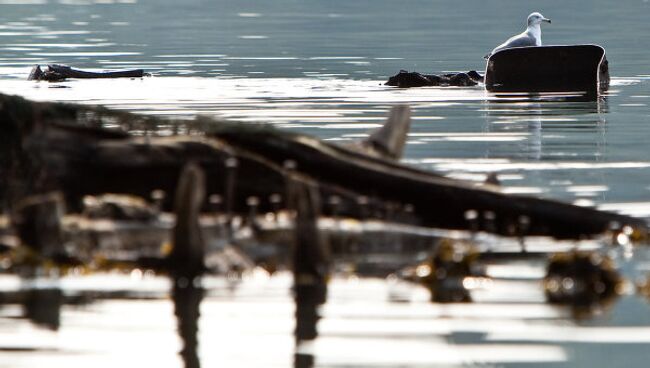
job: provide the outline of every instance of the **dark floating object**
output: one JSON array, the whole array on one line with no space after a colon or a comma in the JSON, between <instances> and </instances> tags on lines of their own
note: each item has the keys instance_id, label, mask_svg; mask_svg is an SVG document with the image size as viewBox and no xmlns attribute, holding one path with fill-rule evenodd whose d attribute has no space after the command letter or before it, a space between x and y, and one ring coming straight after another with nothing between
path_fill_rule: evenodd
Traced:
<instances>
[{"instance_id":1,"label":"dark floating object","mask_svg":"<svg viewBox=\"0 0 650 368\"><path fill-rule=\"evenodd\" d=\"M56 64L50 64L44 72L39 65L33 67L28 77L28 80L45 81L55 82L62 81L68 78L85 79L112 78L139 78L149 75L140 69L120 71L98 72L92 72L74 69L69 66Z\"/></svg>"},{"instance_id":2,"label":"dark floating object","mask_svg":"<svg viewBox=\"0 0 650 368\"><path fill-rule=\"evenodd\" d=\"M449 239L442 239L438 244L436 251L425 261L415 266L404 269L397 275L403 279L421 284L431 291L431 302L446 303L471 302L471 297L468 289L465 285L466 279L478 276L476 262L479 255L478 251L467 243L459 244Z\"/></svg>"},{"instance_id":3,"label":"dark floating object","mask_svg":"<svg viewBox=\"0 0 650 368\"><path fill-rule=\"evenodd\" d=\"M405 70L401 70L399 73L389 78L385 85L403 88L430 86L474 86L483 81L483 77L478 72L474 71L455 73L437 75L431 74L423 74L416 72L409 72Z\"/></svg>"},{"instance_id":4,"label":"dark floating object","mask_svg":"<svg viewBox=\"0 0 650 368\"><path fill-rule=\"evenodd\" d=\"M619 295L623 283L623 279L616 270L613 262L609 257L593 252L573 252L553 255L550 260L547 269L547 273L544 279L544 289L549 303L572 305L578 312L582 309L588 311L592 308L608 304Z\"/></svg>"},{"instance_id":5,"label":"dark floating object","mask_svg":"<svg viewBox=\"0 0 650 368\"><path fill-rule=\"evenodd\" d=\"M569 45L565 46L542 46L513 48L501 50L490 56L488 60L485 75L485 86L488 91L495 92L579 92L596 93L600 90L607 90L610 80L608 66L604 48L597 45Z\"/></svg>"}]
</instances>

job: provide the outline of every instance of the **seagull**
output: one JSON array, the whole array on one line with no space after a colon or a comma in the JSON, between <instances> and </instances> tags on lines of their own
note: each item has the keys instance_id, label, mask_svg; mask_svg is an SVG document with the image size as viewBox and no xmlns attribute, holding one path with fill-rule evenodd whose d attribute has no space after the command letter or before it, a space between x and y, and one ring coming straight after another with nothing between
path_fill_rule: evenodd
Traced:
<instances>
[{"instance_id":1,"label":"seagull","mask_svg":"<svg viewBox=\"0 0 650 368\"><path fill-rule=\"evenodd\" d=\"M516 47L535 46L542 46L541 35L541 29L540 24L543 22L551 23L551 20L546 18L539 12L532 12L527 19L527 29L523 32L510 38L502 44L493 49L492 52L485 56L486 60L492 55L497 52L504 49Z\"/></svg>"}]
</instances>

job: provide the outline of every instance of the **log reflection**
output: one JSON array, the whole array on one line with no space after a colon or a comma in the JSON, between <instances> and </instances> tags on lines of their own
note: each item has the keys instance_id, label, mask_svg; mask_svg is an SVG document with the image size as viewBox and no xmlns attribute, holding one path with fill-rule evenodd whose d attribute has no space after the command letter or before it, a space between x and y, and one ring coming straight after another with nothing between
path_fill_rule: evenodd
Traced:
<instances>
[{"instance_id":1,"label":"log reflection","mask_svg":"<svg viewBox=\"0 0 650 368\"><path fill-rule=\"evenodd\" d=\"M183 345L180 353L186 368L200 368L200 363L198 353L198 323L200 315L200 305L204 295L204 290L200 285L198 278L193 280L183 277L178 277L173 279L172 297L174 306L174 313L177 319L178 333Z\"/></svg>"}]
</instances>

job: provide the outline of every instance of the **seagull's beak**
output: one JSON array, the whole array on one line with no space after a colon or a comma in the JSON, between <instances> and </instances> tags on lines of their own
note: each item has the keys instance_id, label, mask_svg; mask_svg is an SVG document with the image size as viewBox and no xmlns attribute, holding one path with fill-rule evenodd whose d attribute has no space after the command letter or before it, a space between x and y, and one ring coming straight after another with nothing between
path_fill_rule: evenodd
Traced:
<instances>
[{"instance_id":1,"label":"seagull's beak","mask_svg":"<svg viewBox=\"0 0 650 368\"><path fill-rule=\"evenodd\" d=\"M543 18L542 20L543 22L547 22L547 23L551 24L551 20L546 18Z\"/></svg>"}]
</instances>

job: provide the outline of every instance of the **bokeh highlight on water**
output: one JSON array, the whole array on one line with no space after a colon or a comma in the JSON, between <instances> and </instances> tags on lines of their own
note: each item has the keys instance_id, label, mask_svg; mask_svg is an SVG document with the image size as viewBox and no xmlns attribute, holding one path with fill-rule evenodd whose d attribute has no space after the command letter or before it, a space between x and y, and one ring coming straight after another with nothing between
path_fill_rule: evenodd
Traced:
<instances>
[{"instance_id":1,"label":"bokeh highlight on water","mask_svg":"<svg viewBox=\"0 0 650 368\"><path fill-rule=\"evenodd\" d=\"M650 154L645 146L650 133L650 80L647 17L650 4L645 0L626 1L618 5L603 1L454 1L444 0L276 1L63 0L0 0L0 92L41 100L98 104L139 113L191 119L198 114L246 122L263 122L337 142L359 139L382 122L389 106L405 102L413 107L413 125L403 162L459 178L482 181L488 173L497 172L507 192L528 193L648 217L650 213ZM590 366L604 362L611 366L641 365L648 334L648 303L636 297L626 296L604 314L576 322L568 311L544 305L538 278L542 264L509 264L497 266L501 280L474 305L431 305L417 288L405 288L410 303L391 303L386 295L395 290L384 282L350 279L335 280L315 348L318 366L445 366L449 365L520 366ZM55 285L69 291L112 287L132 291L137 288L156 301L127 300L102 302L81 307L64 306L58 333L42 330L14 317L21 315L19 308L0 308L0 367L38 366L44 358L56 365L146 365L179 366L171 303L161 298L169 286L159 279L136 275L123 278L69 279ZM425 72L483 70L485 53L522 28L527 14L538 10L554 21L542 31L545 44L597 43L606 48L613 79L610 91L596 101L581 102L554 96L499 96L486 93L481 87L397 89L381 85L388 77L402 69ZM233 290L217 282L202 304L200 355L205 365L250 366L288 366L292 360L292 310L286 277L268 279L257 274ZM25 81L33 64L61 63L88 69L144 68L154 76L140 80L74 81L52 84ZM618 258L627 275L638 276L650 270L647 255L640 253L630 259ZM1 281L5 290L21 289L20 282L11 278Z\"/></svg>"}]
</instances>

